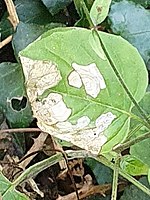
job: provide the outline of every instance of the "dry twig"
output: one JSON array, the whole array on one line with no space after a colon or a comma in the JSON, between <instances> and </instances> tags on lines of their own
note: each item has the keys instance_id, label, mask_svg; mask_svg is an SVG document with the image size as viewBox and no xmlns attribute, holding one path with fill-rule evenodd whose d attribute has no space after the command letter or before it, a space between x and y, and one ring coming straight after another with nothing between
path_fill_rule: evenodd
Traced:
<instances>
[{"instance_id":1,"label":"dry twig","mask_svg":"<svg viewBox=\"0 0 150 200\"><path fill-rule=\"evenodd\" d=\"M12 0L5 0L6 6L7 6L7 10L9 14L8 18L12 25L14 29L15 32L17 26L19 22L18 16L16 12L16 10L14 4ZM0 43L0 49L10 42L12 39L12 35L9 36L1 42Z\"/></svg>"}]
</instances>

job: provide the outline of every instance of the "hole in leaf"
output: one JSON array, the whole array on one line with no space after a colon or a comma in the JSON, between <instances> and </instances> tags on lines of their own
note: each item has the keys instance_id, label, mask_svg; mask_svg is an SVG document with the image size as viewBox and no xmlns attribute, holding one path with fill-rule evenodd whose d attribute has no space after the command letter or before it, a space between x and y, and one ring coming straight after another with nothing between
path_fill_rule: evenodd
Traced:
<instances>
[{"instance_id":1,"label":"hole in leaf","mask_svg":"<svg viewBox=\"0 0 150 200\"><path fill-rule=\"evenodd\" d=\"M21 111L23 108L24 110L27 104L27 98L24 96L20 98L12 98L11 100L11 104L12 108L16 111Z\"/></svg>"}]
</instances>

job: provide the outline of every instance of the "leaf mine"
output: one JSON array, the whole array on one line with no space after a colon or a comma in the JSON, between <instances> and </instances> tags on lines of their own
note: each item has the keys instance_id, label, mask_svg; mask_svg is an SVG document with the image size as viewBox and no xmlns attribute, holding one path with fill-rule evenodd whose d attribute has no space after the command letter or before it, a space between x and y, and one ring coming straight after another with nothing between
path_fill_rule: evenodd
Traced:
<instances>
[{"instance_id":1,"label":"leaf mine","mask_svg":"<svg viewBox=\"0 0 150 200\"><path fill-rule=\"evenodd\" d=\"M116 116L111 113L112 112L107 112L107 113L100 115L96 120L95 124L97 128L96 128L95 132L96 134L94 135L98 135L102 132L108 128L108 127L116 117Z\"/></svg>"},{"instance_id":2,"label":"leaf mine","mask_svg":"<svg viewBox=\"0 0 150 200\"><path fill-rule=\"evenodd\" d=\"M22 64L27 86L27 91L30 102L34 101L38 95L40 95L47 89L56 86L62 78L56 64L51 61L48 61L34 60L24 57L20 57Z\"/></svg>"},{"instance_id":3,"label":"leaf mine","mask_svg":"<svg viewBox=\"0 0 150 200\"><path fill-rule=\"evenodd\" d=\"M60 122L56 123L55 128L56 129L52 130L51 134L60 139L65 140L72 143L81 148L85 149L94 154L98 154L102 146L107 142L107 138L104 134L104 131L110 126L112 122L116 117L115 115L110 112L108 112L101 115L96 119L94 127L90 127L90 118L87 116L83 116L78 119L76 124L74 125L67 121ZM41 130L50 132L51 128L42 121L38 121L38 125L41 129Z\"/></svg>"},{"instance_id":4,"label":"leaf mine","mask_svg":"<svg viewBox=\"0 0 150 200\"><path fill-rule=\"evenodd\" d=\"M77 88L81 88L82 84L82 83L81 79L79 75L76 71L72 71L68 77L68 79L69 85Z\"/></svg>"},{"instance_id":5,"label":"leaf mine","mask_svg":"<svg viewBox=\"0 0 150 200\"><path fill-rule=\"evenodd\" d=\"M55 124L58 122L62 122L68 119L71 114L71 109L67 107L63 100L62 95L55 93L50 93L48 96L41 101L37 101L32 103L32 105L35 117L37 117L38 120L41 120L45 122L45 123L50 125Z\"/></svg>"},{"instance_id":6,"label":"leaf mine","mask_svg":"<svg viewBox=\"0 0 150 200\"><path fill-rule=\"evenodd\" d=\"M101 89L105 89L106 87L106 85L103 77L99 71L95 63L90 64L86 66L80 65L76 63L72 63L72 66L74 69L79 75L84 85L86 93L94 98L96 98L98 95Z\"/></svg>"}]
</instances>

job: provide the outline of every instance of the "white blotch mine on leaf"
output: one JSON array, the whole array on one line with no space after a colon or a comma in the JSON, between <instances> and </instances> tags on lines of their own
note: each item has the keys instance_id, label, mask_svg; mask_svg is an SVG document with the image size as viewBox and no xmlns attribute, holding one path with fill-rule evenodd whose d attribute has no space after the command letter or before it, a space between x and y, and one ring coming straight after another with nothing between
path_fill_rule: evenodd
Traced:
<instances>
[{"instance_id":1,"label":"white blotch mine on leaf","mask_svg":"<svg viewBox=\"0 0 150 200\"><path fill-rule=\"evenodd\" d=\"M36 116L38 120L42 120L43 121L47 124L49 125L56 124L58 122L62 122L68 119L71 114L71 109L67 107L63 100L62 95L55 93L50 93L48 96L41 101L37 101L32 104L33 110L37 112L34 112L35 118Z\"/></svg>"},{"instance_id":2,"label":"white blotch mine on leaf","mask_svg":"<svg viewBox=\"0 0 150 200\"><path fill-rule=\"evenodd\" d=\"M77 64L78 63L72 63L72 67L73 67L75 71L74 71L70 74L68 78L69 84L70 85L76 87L81 87L81 79L85 88L86 93L94 98L96 98L98 95L101 89L105 89L106 87L106 85L103 77L97 67L95 63L90 64L85 66Z\"/></svg>"},{"instance_id":3,"label":"white blotch mine on leaf","mask_svg":"<svg viewBox=\"0 0 150 200\"><path fill-rule=\"evenodd\" d=\"M102 132L108 128L108 127L116 117L115 115L114 115L110 112L103 114L99 116L96 120L96 123L95 124L97 128L95 130L95 136L100 134Z\"/></svg>"},{"instance_id":4,"label":"white blotch mine on leaf","mask_svg":"<svg viewBox=\"0 0 150 200\"><path fill-rule=\"evenodd\" d=\"M69 85L74 87L79 88L82 86L82 82L80 77L78 73L76 71L72 71L68 77Z\"/></svg>"},{"instance_id":5,"label":"white blotch mine on leaf","mask_svg":"<svg viewBox=\"0 0 150 200\"><path fill-rule=\"evenodd\" d=\"M26 82L27 94L32 107L33 113L33 115L39 120L37 121L42 121L46 124L49 125L55 124L58 122L62 122L67 120L71 114L71 109L67 107L63 100L63 96L57 93L50 93L48 96L41 100L37 100L39 95L42 95L45 90L51 88L55 86L59 83L62 78L56 64L51 61L44 61L34 60L24 57L20 57L22 64Z\"/></svg>"},{"instance_id":6,"label":"white blotch mine on leaf","mask_svg":"<svg viewBox=\"0 0 150 200\"><path fill-rule=\"evenodd\" d=\"M81 148L85 149L94 154L98 154L102 146L107 142L107 138L104 134L104 131L110 126L112 122L112 121L117 117L110 112L108 112L101 115L96 119L94 128L90 127L90 120L88 116L83 116L76 121L78 122L74 125L67 121L61 122L56 123L55 129L53 130L42 121L38 121L38 125L43 131L48 132L58 138L72 143Z\"/></svg>"},{"instance_id":7,"label":"white blotch mine on leaf","mask_svg":"<svg viewBox=\"0 0 150 200\"><path fill-rule=\"evenodd\" d=\"M56 86L62 78L56 64L51 61L46 61L34 60L24 57L20 57L23 68L24 73L27 86L27 92L30 102L34 101L38 95L40 95L47 89Z\"/></svg>"}]
</instances>

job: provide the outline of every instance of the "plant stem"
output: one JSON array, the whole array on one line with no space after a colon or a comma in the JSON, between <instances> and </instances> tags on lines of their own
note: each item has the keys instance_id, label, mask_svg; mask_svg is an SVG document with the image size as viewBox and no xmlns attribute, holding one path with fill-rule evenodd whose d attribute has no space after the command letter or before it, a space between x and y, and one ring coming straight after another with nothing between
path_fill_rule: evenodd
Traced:
<instances>
[{"instance_id":1,"label":"plant stem","mask_svg":"<svg viewBox=\"0 0 150 200\"><path fill-rule=\"evenodd\" d=\"M15 187L24 181L32 177L34 177L39 173L49 167L55 164L63 159L63 155L60 153L58 153L46 159L35 164L28 168L14 181L13 180L12 186Z\"/></svg>"},{"instance_id":2,"label":"plant stem","mask_svg":"<svg viewBox=\"0 0 150 200\"><path fill-rule=\"evenodd\" d=\"M122 144L120 144L114 147L113 150L119 153L133 145L146 139L150 138L150 132L147 133L139 136L138 137L126 142Z\"/></svg>"},{"instance_id":3,"label":"plant stem","mask_svg":"<svg viewBox=\"0 0 150 200\"><path fill-rule=\"evenodd\" d=\"M123 170L119 168L119 174L125 178L130 182L132 183L145 193L149 195L150 197L150 189L149 189L144 185L142 184L134 178L129 175L123 171ZM108 167L112 169L113 171L114 169L114 164L112 163L106 158L102 156L97 156L99 157L94 157L95 159L103 164Z\"/></svg>"},{"instance_id":4,"label":"plant stem","mask_svg":"<svg viewBox=\"0 0 150 200\"><path fill-rule=\"evenodd\" d=\"M58 162L64 159L62 154L60 153L58 153L53 156L40 162L35 164L24 171L12 184L10 189L16 187L16 186L29 178L36 176L39 173L45 169ZM68 150L70 151L66 151L67 157L69 156L70 159L77 158L83 158L87 157L87 156L95 159L100 162L106 166L107 166L113 170L114 170L114 164L109 161L109 160L102 156L98 156L90 155L87 154L87 151L82 150L78 151L74 151ZM150 191L147 187L143 185L135 179L129 175L125 173L122 169L119 168L119 174L125 178L136 186L144 192L150 196Z\"/></svg>"},{"instance_id":5,"label":"plant stem","mask_svg":"<svg viewBox=\"0 0 150 200\"><path fill-rule=\"evenodd\" d=\"M90 25L94 30L98 37L102 48L110 65L115 73L119 81L123 87L126 93L130 99L137 108L143 118L143 119L146 123L148 128L150 129L150 122L144 111L142 109L134 98L132 94L129 90L126 84L121 76L114 63L106 49L104 44L97 30L90 17L90 14L86 6L86 5L83 0L82 1L82 3L83 9L86 15L87 20L88 20Z\"/></svg>"},{"instance_id":6,"label":"plant stem","mask_svg":"<svg viewBox=\"0 0 150 200\"><path fill-rule=\"evenodd\" d=\"M112 191L111 200L116 200L117 198L117 194L118 182L119 170L120 158L119 153L115 159L115 163L114 168L113 178Z\"/></svg>"},{"instance_id":7,"label":"plant stem","mask_svg":"<svg viewBox=\"0 0 150 200\"><path fill-rule=\"evenodd\" d=\"M24 181L32 177L34 177L39 173L45 169L55 164L64 159L64 158L62 154L63 153L58 153L54 155L35 164L28 168L15 180L14 181L12 184L13 187L15 187ZM84 158L88 156L87 151L83 150L77 151L72 151L68 150L67 152L66 150L67 159L70 160L68 159L79 158Z\"/></svg>"}]
</instances>

